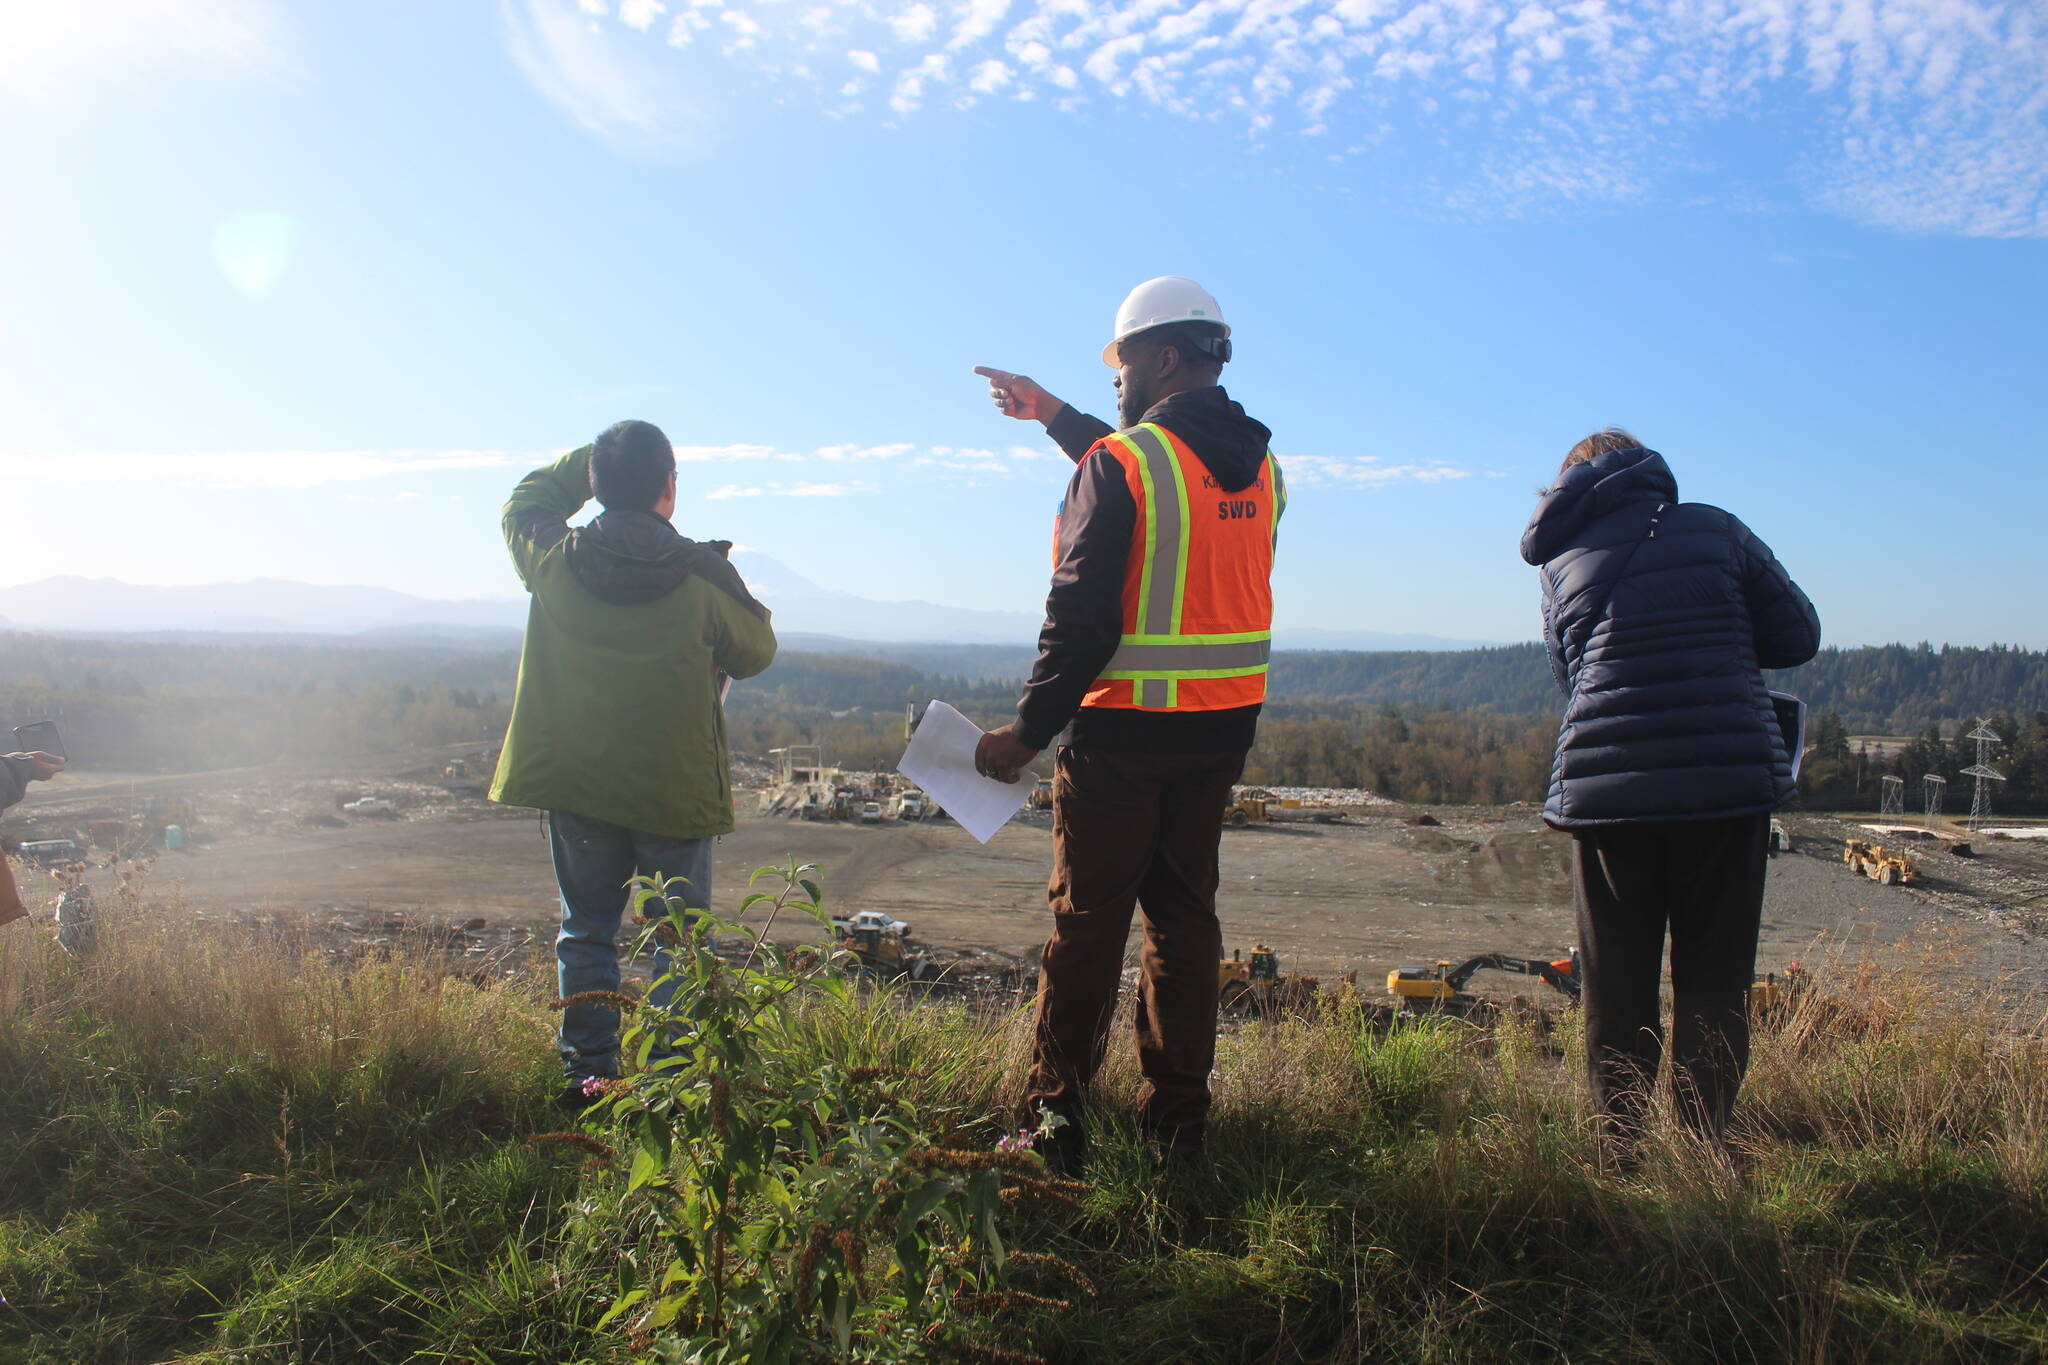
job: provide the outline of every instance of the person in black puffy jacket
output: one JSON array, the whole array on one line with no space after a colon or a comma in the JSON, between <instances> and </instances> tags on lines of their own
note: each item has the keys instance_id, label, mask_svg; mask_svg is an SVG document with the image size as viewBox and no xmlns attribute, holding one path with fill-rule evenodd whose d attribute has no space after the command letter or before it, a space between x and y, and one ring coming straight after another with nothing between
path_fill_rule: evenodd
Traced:
<instances>
[{"instance_id":1,"label":"person in black puffy jacket","mask_svg":"<svg viewBox=\"0 0 2048 1365\"><path fill-rule=\"evenodd\" d=\"M1747 1000L1760 928L1770 813L1794 795L1791 761L1761 671L1805 664L1819 648L1816 610L1765 545L1737 517L1715 506L1678 502L1676 482L1664 458L1623 430L1611 428L1580 441L1542 497L1521 540L1522 558L1540 568L1545 642L1553 672L1568 699L1544 811L1545 822L1574 835L1574 874L1589 1070L1608 1154L1624 1163L1640 1136L1663 1050L1658 983L1668 929L1674 1000L1671 1052L1679 1117L1700 1136L1720 1141L1748 1060Z\"/></svg>"}]
</instances>

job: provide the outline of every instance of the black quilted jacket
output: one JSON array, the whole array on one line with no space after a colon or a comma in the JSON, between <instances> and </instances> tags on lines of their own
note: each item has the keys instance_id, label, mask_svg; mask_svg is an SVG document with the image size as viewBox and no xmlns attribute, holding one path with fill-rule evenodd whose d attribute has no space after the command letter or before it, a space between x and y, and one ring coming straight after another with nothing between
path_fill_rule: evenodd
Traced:
<instances>
[{"instance_id":1,"label":"black quilted jacket","mask_svg":"<svg viewBox=\"0 0 2048 1365\"><path fill-rule=\"evenodd\" d=\"M1765 545L1735 516L1711 505L1678 502L1675 480L1661 454L1638 448L1606 454L1570 468L1542 497L1520 543L1524 560L1540 567L1545 637L1554 674L1568 698L1544 811L1546 822L1563 829L1627 822L1718 818L1773 810L1793 795L1791 768L1760 670L1805 664L1818 650L1820 631L1815 609Z\"/></svg>"}]
</instances>

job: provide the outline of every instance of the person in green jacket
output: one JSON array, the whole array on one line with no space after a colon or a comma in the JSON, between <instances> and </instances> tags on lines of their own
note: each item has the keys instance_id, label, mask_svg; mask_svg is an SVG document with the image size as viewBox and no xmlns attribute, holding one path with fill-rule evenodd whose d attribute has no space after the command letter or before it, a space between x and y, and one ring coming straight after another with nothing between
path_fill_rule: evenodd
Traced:
<instances>
[{"instance_id":1,"label":"person in green jacket","mask_svg":"<svg viewBox=\"0 0 2048 1365\"><path fill-rule=\"evenodd\" d=\"M618 988L617 932L627 903L625 884L635 873L687 878L686 907L709 908L713 840L734 827L721 691L726 680L757 675L771 664L777 647L769 616L728 561L729 541L692 541L675 530L676 466L671 442L651 423L625 420L605 430L596 441L521 479L503 512L503 527L513 560L531 599L512 714L489 798L498 803L543 809L563 912L556 947L562 996ZM557 1042L565 1073L564 1105L587 1104L596 1081L619 1075L619 1016L606 1005L565 1008ZM567 524L593 496L604 510L583 527ZM668 990L658 982L649 1002L665 1005ZM666 955L656 952L657 980L667 971Z\"/></svg>"}]
</instances>

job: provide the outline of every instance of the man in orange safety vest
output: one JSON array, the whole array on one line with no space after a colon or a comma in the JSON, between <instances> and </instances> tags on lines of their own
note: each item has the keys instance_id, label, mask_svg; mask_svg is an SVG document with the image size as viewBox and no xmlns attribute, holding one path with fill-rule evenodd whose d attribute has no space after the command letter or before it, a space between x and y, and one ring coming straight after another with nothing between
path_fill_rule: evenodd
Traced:
<instances>
[{"instance_id":1,"label":"man in orange safety vest","mask_svg":"<svg viewBox=\"0 0 2048 1365\"><path fill-rule=\"evenodd\" d=\"M1134 908L1144 911L1135 1033L1144 1086L1138 1120L1169 1163L1198 1156L1209 1112L1222 941L1216 911L1220 830L1265 698L1272 613L1270 575L1286 493L1267 427L1246 415L1217 382L1232 347L1217 301L1193 281L1168 275L1137 286L1124 302L1102 359L1116 370L1120 429L1078 412L1023 375L978 367L1005 415L1039 422L1077 465L1055 524L1052 580L1038 658L1012 724L983 735L976 761L983 774L1011 782L1046 747L1056 747L1053 799L1055 859L1048 892L1054 927L1042 959L1027 1110L1059 1117L1043 1150L1058 1169L1077 1169L1086 1152L1085 1092L1105 1052Z\"/></svg>"}]
</instances>

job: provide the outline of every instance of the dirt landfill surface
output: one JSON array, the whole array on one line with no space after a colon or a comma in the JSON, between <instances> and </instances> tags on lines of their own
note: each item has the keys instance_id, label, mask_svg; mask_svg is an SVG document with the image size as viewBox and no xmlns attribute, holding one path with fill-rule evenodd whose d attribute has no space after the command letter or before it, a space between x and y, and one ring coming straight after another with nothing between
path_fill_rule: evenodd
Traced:
<instances>
[{"instance_id":1,"label":"dirt landfill surface","mask_svg":"<svg viewBox=\"0 0 2048 1365\"><path fill-rule=\"evenodd\" d=\"M7 842L71 837L88 846L87 882L109 896L118 870L106 864L124 826L132 854L155 849L142 883L150 911L202 925L247 922L344 957L410 935L448 946L495 973L549 952L559 912L540 814L485 802L475 748L297 770L263 768L166 778L70 773L36 788L0 825ZM1356 971L1360 993L1378 994L1390 968L1495 951L1524 957L1561 958L1574 942L1568 838L1544 828L1534 806L1410 808L1361 792L1319 793L1273 792L1344 812L1341 823L1279 822L1225 830L1219 903L1226 951L1271 945L1284 972L1334 980ZM1771 861L1758 970L1831 969L1846 961L1923 962L2010 1003L2017 1016L2039 1020L2048 998L2048 840L1978 838L1973 857L1954 856L1936 841L1875 835L1855 824L1793 812L1783 817L1794 848ZM766 765L736 760L738 827L716 849L717 905L734 906L752 869L793 859L814 864L834 915L879 909L909 923L936 970L1011 990L1028 984L1049 926L1044 887L1051 860L1050 817L1027 810L983 847L950 821L811 822L755 813ZM1881 839L1914 855L1921 875L1912 886L1881 886L1843 866L1843 840ZM16 859L24 897L45 921L59 891L57 874ZM172 853L141 815L152 797L183 820L184 849ZM1526 980L1480 976L1473 985L1502 994L1530 992ZM356 813L341 807L364 796L390 801L391 812ZM445 766L466 758L470 771L451 777Z\"/></svg>"}]
</instances>

